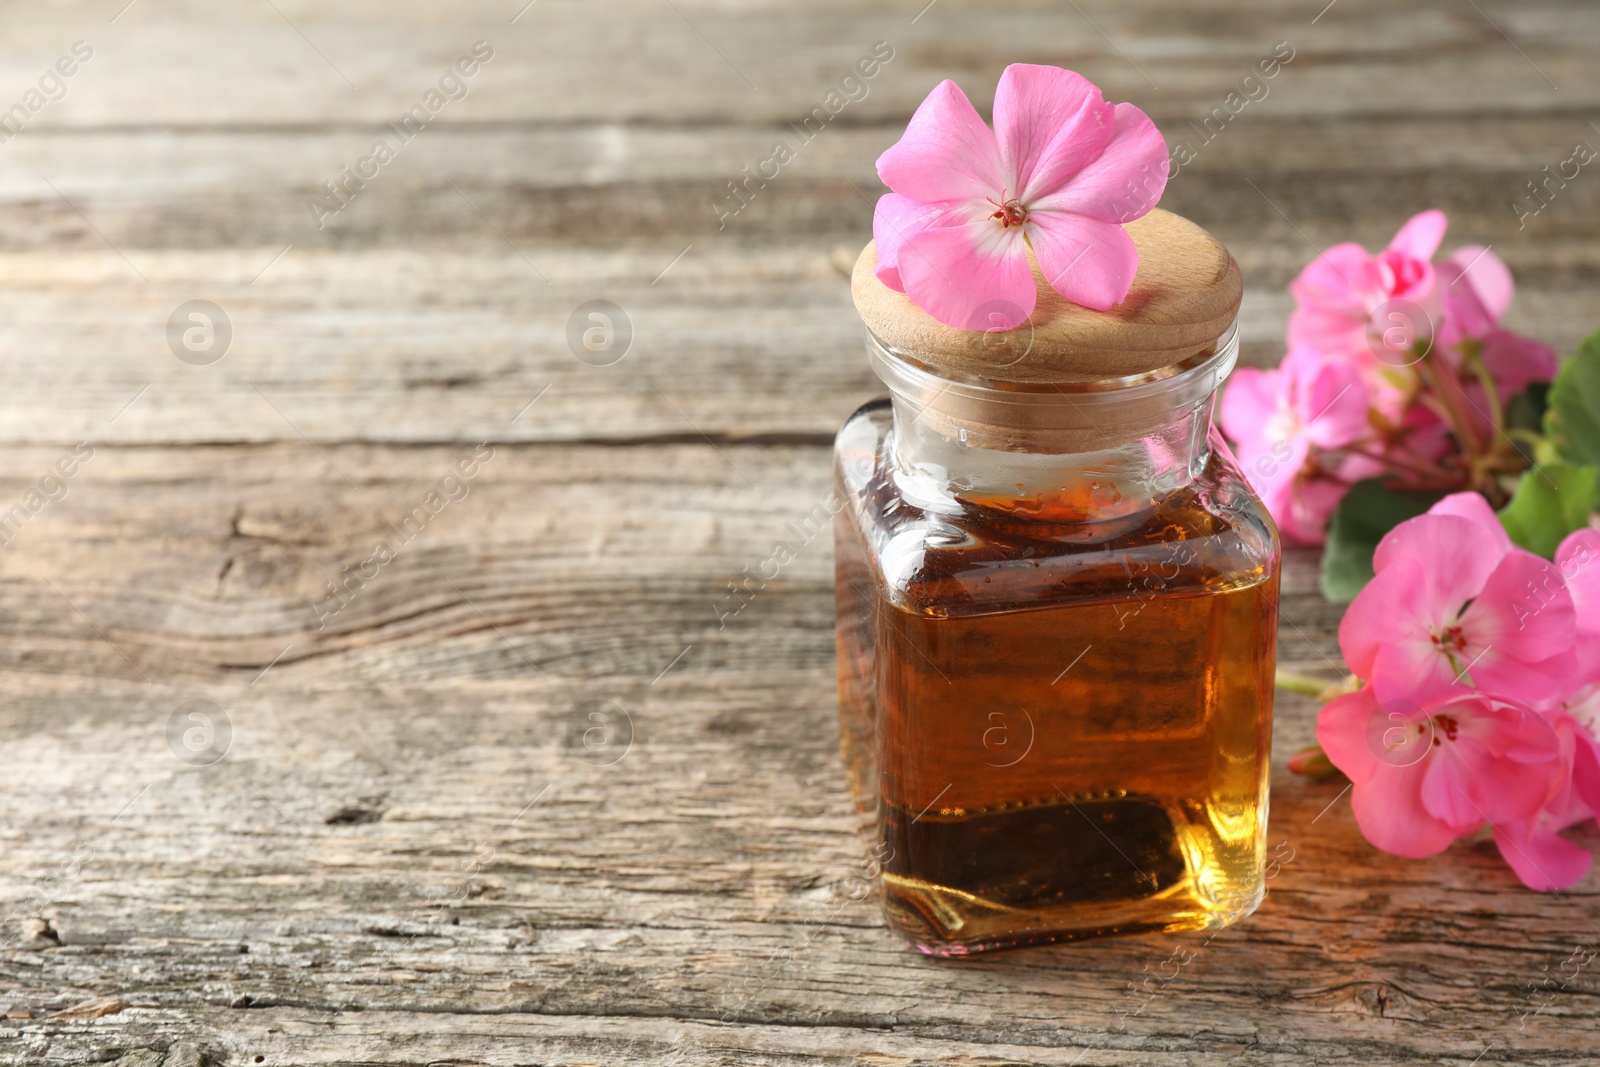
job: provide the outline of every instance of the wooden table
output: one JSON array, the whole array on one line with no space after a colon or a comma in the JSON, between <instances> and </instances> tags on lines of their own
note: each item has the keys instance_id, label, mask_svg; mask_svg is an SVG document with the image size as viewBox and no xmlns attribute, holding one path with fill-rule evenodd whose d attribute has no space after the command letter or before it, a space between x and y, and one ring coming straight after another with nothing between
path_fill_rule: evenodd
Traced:
<instances>
[{"instance_id":1,"label":"wooden table","mask_svg":"<svg viewBox=\"0 0 1600 1067\"><path fill-rule=\"evenodd\" d=\"M1073 66L1198 149L1163 201L1221 235L1245 268L1244 359L1268 365L1280 355L1287 281L1321 247L1352 238L1377 247L1415 210L1448 209L1454 242L1492 242L1522 286L1512 321L1566 349L1600 320L1600 176L1586 169L1522 226L1509 204L1579 142L1600 146L1600 13L1588 2L1178 2L799 4L665 0L355 3L72 0L0 13L0 109L23 103L27 125L0 145L0 344L5 352L0 511L21 507L0 550L0 898L0 1051L17 1063L1198 1064L1594 1063L1599 1039L1596 886L1544 897L1522 889L1482 839L1422 863L1377 854L1360 838L1339 783L1292 778L1283 761L1312 737L1314 706L1286 697L1277 720L1270 843L1282 862L1255 917L1210 939L1142 937L939 964L901 947L869 900L835 742L830 546L819 536L738 614L720 621L730 585L828 491L830 436L847 412L874 394L843 272L869 232L875 159L937 79L955 77L984 109L1001 66L1016 59ZM1314 558L1300 553L1286 571L1283 665L1334 677L1338 611L1316 595ZM592 299L624 308L633 337L622 357L568 347L569 318ZM1191 131L1281 39L1295 57L1206 144ZM895 54L810 141L795 129L877 40ZM795 157L719 226L714 200L782 139ZM322 185L362 166L378 136L399 145L339 210ZM494 52L433 115L426 94L481 39ZM54 101L25 95L78 40L91 49ZM386 129L416 104L429 121L407 141Z\"/></svg>"}]
</instances>

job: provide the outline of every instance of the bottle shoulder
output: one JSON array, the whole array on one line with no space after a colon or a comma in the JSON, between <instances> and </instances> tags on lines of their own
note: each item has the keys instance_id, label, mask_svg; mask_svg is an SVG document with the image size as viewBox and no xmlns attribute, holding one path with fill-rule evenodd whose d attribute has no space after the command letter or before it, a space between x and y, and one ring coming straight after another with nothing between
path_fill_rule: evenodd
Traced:
<instances>
[{"instance_id":1,"label":"bottle shoulder","mask_svg":"<svg viewBox=\"0 0 1600 1067\"><path fill-rule=\"evenodd\" d=\"M856 527L857 541L891 604L916 614L977 614L1048 607L1061 602L1157 595L1198 595L1249 586L1276 578L1280 560L1278 535L1269 516L1218 439L1192 483L1157 502L1135 527L1044 522L958 501L947 507L914 503L901 491L892 462L893 421L887 399L863 405L846 421L835 441L835 469L845 519Z\"/></svg>"}]
</instances>

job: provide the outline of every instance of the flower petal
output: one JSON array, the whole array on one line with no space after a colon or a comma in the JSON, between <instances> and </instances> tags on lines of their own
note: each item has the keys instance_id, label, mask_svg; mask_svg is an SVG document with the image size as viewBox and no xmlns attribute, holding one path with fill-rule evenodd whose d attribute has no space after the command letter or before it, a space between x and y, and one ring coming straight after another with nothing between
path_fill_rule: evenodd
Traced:
<instances>
[{"instance_id":1,"label":"flower petal","mask_svg":"<svg viewBox=\"0 0 1600 1067\"><path fill-rule=\"evenodd\" d=\"M1416 260L1430 262L1441 242L1448 226L1447 216L1439 209L1429 209L1414 216L1403 225L1388 245L1388 249L1400 252Z\"/></svg>"},{"instance_id":2,"label":"flower petal","mask_svg":"<svg viewBox=\"0 0 1600 1067\"><path fill-rule=\"evenodd\" d=\"M1555 377L1560 360L1552 347L1540 341L1504 329L1492 329L1482 336L1481 357L1503 401L1516 395L1533 382L1548 382Z\"/></svg>"},{"instance_id":3,"label":"flower petal","mask_svg":"<svg viewBox=\"0 0 1600 1067\"><path fill-rule=\"evenodd\" d=\"M895 193L887 193L880 198L875 208L873 224L874 243L878 262L875 274L888 288L904 292L898 269L899 252L910 234L931 226L952 224L965 219L969 213L962 210L966 205L945 203L925 204Z\"/></svg>"},{"instance_id":4,"label":"flower petal","mask_svg":"<svg viewBox=\"0 0 1600 1067\"><path fill-rule=\"evenodd\" d=\"M1339 624L1338 637L1342 654L1351 671L1361 678L1371 679L1378 654L1385 640L1393 640L1395 630L1406 623L1418 634L1426 633L1426 626L1412 618L1407 606L1411 602L1410 589L1422 579L1414 572L1420 569L1418 564L1407 558L1396 562L1393 570L1377 567L1375 575L1351 602ZM1396 616L1397 609L1405 613Z\"/></svg>"},{"instance_id":5,"label":"flower petal","mask_svg":"<svg viewBox=\"0 0 1600 1067\"><path fill-rule=\"evenodd\" d=\"M1284 534L1299 542L1305 541L1302 519L1301 485L1299 477L1308 457L1308 447L1302 437L1263 440L1250 449L1242 450L1238 457L1245 477ZM1313 533L1322 529L1313 519L1308 519Z\"/></svg>"},{"instance_id":6,"label":"flower petal","mask_svg":"<svg viewBox=\"0 0 1600 1067\"><path fill-rule=\"evenodd\" d=\"M1004 174L997 140L959 87L947 79L934 88L913 115L902 138L879 157L876 166L881 179L895 192L919 202L999 199L1004 189Z\"/></svg>"},{"instance_id":7,"label":"flower petal","mask_svg":"<svg viewBox=\"0 0 1600 1067\"><path fill-rule=\"evenodd\" d=\"M1427 513L1434 515L1452 515L1469 520L1491 536L1496 546L1497 554L1496 561L1512 550L1514 546L1501 521L1488 502L1480 493L1467 491L1447 495L1429 508Z\"/></svg>"},{"instance_id":8,"label":"flower petal","mask_svg":"<svg viewBox=\"0 0 1600 1067\"><path fill-rule=\"evenodd\" d=\"M1407 639L1392 639L1381 645L1373 664L1371 679L1379 699L1385 701L1411 701L1424 704L1446 699L1463 691L1466 687L1459 676L1459 670L1451 665L1450 659L1434 646L1428 636L1407 635Z\"/></svg>"},{"instance_id":9,"label":"flower petal","mask_svg":"<svg viewBox=\"0 0 1600 1067\"><path fill-rule=\"evenodd\" d=\"M1424 784L1423 801L1435 815L1465 830L1485 822L1497 824L1533 817L1543 804L1558 773L1559 742L1543 720L1530 711L1480 711L1476 713L1461 710L1458 739L1443 742L1437 751L1438 781ZM1492 747L1498 745L1519 746L1535 757L1541 744L1546 758L1530 762L1496 754ZM1487 741L1473 736L1474 731L1488 735Z\"/></svg>"},{"instance_id":10,"label":"flower petal","mask_svg":"<svg viewBox=\"0 0 1600 1067\"><path fill-rule=\"evenodd\" d=\"M1029 238L1047 282L1064 298L1097 311L1107 311L1126 297L1138 267L1138 254L1132 239L1119 224L1053 210L1030 210Z\"/></svg>"},{"instance_id":11,"label":"flower petal","mask_svg":"<svg viewBox=\"0 0 1600 1067\"><path fill-rule=\"evenodd\" d=\"M1373 273L1372 259L1360 245L1348 241L1328 249L1311 262L1288 286L1298 308L1289 319L1288 340L1291 345L1306 345L1329 354L1370 354L1366 333L1372 310L1381 299L1370 296L1379 288Z\"/></svg>"},{"instance_id":12,"label":"flower petal","mask_svg":"<svg viewBox=\"0 0 1600 1067\"><path fill-rule=\"evenodd\" d=\"M908 234L899 251L897 265L906 296L941 323L967 330L1007 330L1023 323L1034 311L1037 293L1020 228L1003 229L984 217L950 224L928 226Z\"/></svg>"},{"instance_id":13,"label":"flower petal","mask_svg":"<svg viewBox=\"0 0 1600 1067\"><path fill-rule=\"evenodd\" d=\"M1378 707L1369 685L1355 692L1345 694L1328 702L1319 710L1316 733L1317 739L1328 759L1357 785L1367 782L1377 772L1380 762L1369 741L1369 724Z\"/></svg>"},{"instance_id":14,"label":"flower petal","mask_svg":"<svg viewBox=\"0 0 1600 1067\"><path fill-rule=\"evenodd\" d=\"M1164 139L1150 118L1132 103L1114 105L1111 137L1099 157L1078 169L1076 146L1059 138L1036 167L1030 179L1027 207L1058 213L1070 213L1110 223L1127 223L1143 216L1159 202L1169 176L1170 156Z\"/></svg>"},{"instance_id":15,"label":"flower petal","mask_svg":"<svg viewBox=\"0 0 1600 1067\"><path fill-rule=\"evenodd\" d=\"M1553 564L1521 549L1513 549L1496 566L1477 596L1462 614L1459 625L1467 641L1465 665L1475 685L1502 697L1535 704L1555 696L1569 680L1561 662L1572 650L1577 635L1572 600Z\"/></svg>"},{"instance_id":16,"label":"flower petal","mask_svg":"<svg viewBox=\"0 0 1600 1067\"><path fill-rule=\"evenodd\" d=\"M1266 441L1268 423L1278 411L1283 375L1280 370L1265 370L1254 368L1239 368L1231 375L1221 400L1219 411L1220 425L1227 437L1241 445L1241 451L1249 451L1244 446Z\"/></svg>"},{"instance_id":17,"label":"flower petal","mask_svg":"<svg viewBox=\"0 0 1600 1067\"><path fill-rule=\"evenodd\" d=\"M1580 724L1578 729L1583 732L1575 737L1572 775L1574 791L1582 802L1588 806L1591 814L1600 816L1600 747L1590 733Z\"/></svg>"},{"instance_id":18,"label":"flower petal","mask_svg":"<svg viewBox=\"0 0 1600 1067\"><path fill-rule=\"evenodd\" d=\"M1357 370L1348 360L1336 356L1328 357L1315 350L1303 347L1293 347L1283 361L1283 367L1290 380L1290 389L1296 411L1307 439L1322 448L1338 448L1350 444L1366 432L1368 425L1369 396Z\"/></svg>"},{"instance_id":19,"label":"flower petal","mask_svg":"<svg viewBox=\"0 0 1600 1067\"><path fill-rule=\"evenodd\" d=\"M1433 758L1425 758L1422 762L1408 766L1396 766L1380 763L1373 777L1365 783L1355 786L1352 793L1352 809L1364 836L1378 849L1409 858L1420 858L1437 854L1449 846L1460 835L1457 830L1433 816L1422 803L1423 782Z\"/></svg>"},{"instance_id":20,"label":"flower petal","mask_svg":"<svg viewBox=\"0 0 1600 1067\"><path fill-rule=\"evenodd\" d=\"M1600 637L1600 529L1586 528L1570 533L1561 543L1555 555L1556 566L1574 604L1578 631L1585 636Z\"/></svg>"},{"instance_id":21,"label":"flower petal","mask_svg":"<svg viewBox=\"0 0 1600 1067\"><path fill-rule=\"evenodd\" d=\"M1289 288L1300 308L1331 307L1363 322L1371 315L1366 300L1366 293L1373 285L1371 256L1357 243L1346 242L1330 247L1312 260L1290 284Z\"/></svg>"},{"instance_id":22,"label":"flower petal","mask_svg":"<svg viewBox=\"0 0 1600 1067\"><path fill-rule=\"evenodd\" d=\"M1299 477L1294 480L1288 513L1281 520L1276 513L1273 518L1279 522L1281 532L1288 542L1308 546L1320 546L1325 542L1328 525L1334 512L1348 490L1348 486L1344 483L1320 477ZM1295 460L1297 466L1304 460Z\"/></svg>"},{"instance_id":23,"label":"flower petal","mask_svg":"<svg viewBox=\"0 0 1600 1067\"><path fill-rule=\"evenodd\" d=\"M1457 299L1466 300L1466 306L1463 310L1473 314L1470 323L1460 324L1464 333L1474 337L1484 329L1494 326L1506 313L1514 295L1514 281L1508 267L1499 257L1483 246L1462 246L1437 265L1439 280L1444 289L1447 313Z\"/></svg>"},{"instance_id":24,"label":"flower petal","mask_svg":"<svg viewBox=\"0 0 1600 1067\"><path fill-rule=\"evenodd\" d=\"M994 128L1008 181L1007 191L1027 204L1051 190L1101 156L1113 135L1114 111L1097 86L1078 73L1053 66L1013 63L1004 70L997 86L994 103Z\"/></svg>"},{"instance_id":25,"label":"flower petal","mask_svg":"<svg viewBox=\"0 0 1600 1067\"><path fill-rule=\"evenodd\" d=\"M1424 565L1425 595L1428 615L1436 616L1447 610L1453 615L1468 600L1477 595L1503 555L1499 550L1499 540L1476 519L1450 514L1424 514L1398 524L1381 539L1374 553L1374 570L1380 573L1398 559L1408 559Z\"/></svg>"},{"instance_id":26,"label":"flower petal","mask_svg":"<svg viewBox=\"0 0 1600 1067\"><path fill-rule=\"evenodd\" d=\"M1546 892L1568 888L1582 879L1592 865L1592 854L1566 840L1534 819L1517 823L1500 824L1495 827L1495 841L1503 858L1523 884L1533 889Z\"/></svg>"},{"instance_id":27,"label":"flower petal","mask_svg":"<svg viewBox=\"0 0 1600 1067\"><path fill-rule=\"evenodd\" d=\"M1423 806L1433 817L1450 826L1458 833L1469 832L1490 820L1475 806L1474 799L1462 787L1462 782L1466 780L1460 768L1440 751L1436 750L1426 764L1422 779L1420 793Z\"/></svg>"}]
</instances>

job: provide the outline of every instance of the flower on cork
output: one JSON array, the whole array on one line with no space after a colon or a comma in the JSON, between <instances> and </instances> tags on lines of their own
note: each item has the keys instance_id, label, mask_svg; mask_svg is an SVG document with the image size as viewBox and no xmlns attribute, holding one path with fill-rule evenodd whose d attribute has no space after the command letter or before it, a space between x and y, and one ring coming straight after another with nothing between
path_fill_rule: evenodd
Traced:
<instances>
[{"instance_id":1,"label":"flower on cork","mask_svg":"<svg viewBox=\"0 0 1600 1067\"><path fill-rule=\"evenodd\" d=\"M1008 330L1024 322L1035 308L1036 288L1027 250L1031 247L1046 280L1063 298L1096 310L1107 310L1127 297L1138 265L1138 250L1121 225L1143 216L1157 204L1167 182L1169 159L1166 143L1148 116L1131 103L1107 103L1098 87L1076 72L1043 65L1013 64L1002 73L996 90L991 131L955 82L942 81L916 110L903 137L877 160L878 175L893 191L878 200L874 220L878 278L946 325L973 330Z\"/></svg>"}]
</instances>

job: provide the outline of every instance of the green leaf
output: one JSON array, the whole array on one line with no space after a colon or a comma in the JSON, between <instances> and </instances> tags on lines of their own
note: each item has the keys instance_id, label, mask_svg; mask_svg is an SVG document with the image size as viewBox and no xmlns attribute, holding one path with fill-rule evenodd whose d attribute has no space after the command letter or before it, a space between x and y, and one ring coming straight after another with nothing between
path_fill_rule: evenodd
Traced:
<instances>
[{"instance_id":1,"label":"green leaf","mask_svg":"<svg viewBox=\"0 0 1600 1067\"><path fill-rule=\"evenodd\" d=\"M1600 329L1586 338L1571 357L1565 361L1551 386L1548 409L1544 417L1545 434L1553 441L1563 459L1570 465L1600 466Z\"/></svg>"},{"instance_id":2,"label":"green leaf","mask_svg":"<svg viewBox=\"0 0 1600 1067\"><path fill-rule=\"evenodd\" d=\"M1514 543L1545 558L1552 558L1561 541L1567 534L1588 524L1590 515L1600 504L1600 470L1592 466L1573 466L1557 464L1531 469L1524 473L1509 504L1499 512L1500 519Z\"/></svg>"},{"instance_id":3,"label":"green leaf","mask_svg":"<svg viewBox=\"0 0 1600 1067\"><path fill-rule=\"evenodd\" d=\"M1372 556L1378 541L1391 529L1402 521L1424 513L1443 494L1392 490L1379 478L1358 481L1345 496L1332 516L1322 559L1320 582L1323 595L1334 603L1347 603L1373 578Z\"/></svg>"},{"instance_id":4,"label":"green leaf","mask_svg":"<svg viewBox=\"0 0 1600 1067\"><path fill-rule=\"evenodd\" d=\"M1536 433L1542 432L1544 414L1548 407L1551 382L1533 382L1509 400L1506 409L1506 421L1508 428L1523 429Z\"/></svg>"}]
</instances>

